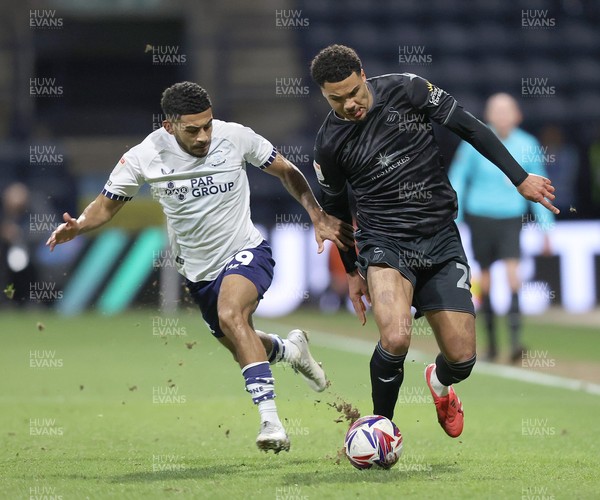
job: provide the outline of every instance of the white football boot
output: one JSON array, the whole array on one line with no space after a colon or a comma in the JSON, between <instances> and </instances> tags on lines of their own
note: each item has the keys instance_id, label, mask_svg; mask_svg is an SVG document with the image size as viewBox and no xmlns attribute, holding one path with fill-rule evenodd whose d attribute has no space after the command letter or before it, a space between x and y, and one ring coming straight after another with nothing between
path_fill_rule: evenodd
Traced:
<instances>
[{"instance_id":1,"label":"white football boot","mask_svg":"<svg viewBox=\"0 0 600 500\"><path fill-rule=\"evenodd\" d=\"M274 423L269 421L264 421L261 425L260 431L256 440L257 447L261 450L267 452L272 449L276 455L279 451L289 451L290 447L290 441L285 430L281 424Z\"/></svg>"},{"instance_id":2,"label":"white football boot","mask_svg":"<svg viewBox=\"0 0 600 500\"><path fill-rule=\"evenodd\" d=\"M323 392L329 385L324 371L320 364L311 355L308 345L308 338L307 333L299 329L295 329L290 332L287 337L287 341L298 349L289 349L290 353L286 353L285 360L290 363L291 367L305 379L310 388L317 392Z\"/></svg>"}]
</instances>

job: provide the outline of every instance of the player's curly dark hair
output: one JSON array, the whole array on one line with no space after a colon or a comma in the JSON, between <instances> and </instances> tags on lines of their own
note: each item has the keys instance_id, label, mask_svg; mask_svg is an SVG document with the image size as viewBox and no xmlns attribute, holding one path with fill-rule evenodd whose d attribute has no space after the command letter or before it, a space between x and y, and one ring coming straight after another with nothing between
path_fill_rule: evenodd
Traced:
<instances>
[{"instance_id":1,"label":"player's curly dark hair","mask_svg":"<svg viewBox=\"0 0 600 500\"><path fill-rule=\"evenodd\" d=\"M310 69L312 78L320 87L326 82L334 83L344 80L353 73L360 73L362 66L361 60L353 49L343 45L335 44L322 49L312 60Z\"/></svg>"},{"instance_id":2,"label":"player's curly dark hair","mask_svg":"<svg viewBox=\"0 0 600 500\"><path fill-rule=\"evenodd\" d=\"M170 117L178 117L182 115L196 114L204 111L212 106L210 98L206 90L196 83L186 81L177 83L169 87L163 92L161 100L161 107L164 114Z\"/></svg>"}]
</instances>

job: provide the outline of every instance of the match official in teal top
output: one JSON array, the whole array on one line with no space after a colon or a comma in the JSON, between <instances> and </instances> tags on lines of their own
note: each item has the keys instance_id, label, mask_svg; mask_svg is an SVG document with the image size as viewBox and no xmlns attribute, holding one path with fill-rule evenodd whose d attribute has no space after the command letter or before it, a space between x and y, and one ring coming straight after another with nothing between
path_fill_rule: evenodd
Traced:
<instances>
[{"instance_id":1,"label":"match official in teal top","mask_svg":"<svg viewBox=\"0 0 600 500\"><path fill-rule=\"evenodd\" d=\"M474 256L481 268L481 306L488 336L488 360L495 360L498 353L495 329L495 319L490 300L490 267L495 260L504 260L512 295L508 318L511 340L511 358L513 362L521 360L523 349L521 338L521 318L518 295L521 284L518 272L520 253L519 237L521 228L526 224L532 224L546 233L554 223L554 215L539 204L529 202L519 195L506 175L480 154L468 143L462 142L457 150L450 168L449 177L452 185L458 195L459 207L457 222L466 222L471 231ZM507 94L501 93L490 97L486 104L485 116L490 126L511 154L527 172L546 176L543 160L543 149L535 137L518 128L522 120L522 114L515 100ZM546 234L544 253L550 253L548 238Z\"/></svg>"}]
</instances>

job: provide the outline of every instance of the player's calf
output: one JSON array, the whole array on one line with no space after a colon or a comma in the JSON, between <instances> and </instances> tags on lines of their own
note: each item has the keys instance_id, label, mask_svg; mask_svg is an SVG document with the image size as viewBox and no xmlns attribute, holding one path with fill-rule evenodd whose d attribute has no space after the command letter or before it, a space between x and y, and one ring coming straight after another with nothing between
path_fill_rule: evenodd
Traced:
<instances>
[{"instance_id":1,"label":"player's calf","mask_svg":"<svg viewBox=\"0 0 600 500\"><path fill-rule=\"evenodd\" d=\"M225 347L229 350L233 357L234 361L239 362L236 349L231 340L224 336L222 337L217 337L217 340Z\"/></svg>"}]
</instances>

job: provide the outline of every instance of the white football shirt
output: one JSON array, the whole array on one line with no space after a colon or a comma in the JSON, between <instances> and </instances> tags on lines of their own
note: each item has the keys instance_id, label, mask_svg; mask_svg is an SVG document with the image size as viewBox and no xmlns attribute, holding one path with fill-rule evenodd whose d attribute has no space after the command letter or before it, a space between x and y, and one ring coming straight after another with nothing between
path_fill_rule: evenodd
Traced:
<instances>
[{"instance_id":1,"label":"white football shirt","mask_svg":"<svg viewBox=\"0 0 600 500\"><path fill-rule=\"evenodd\" d=\"M262 169L268 167L274 160L277 152L271 143L248 128L238 124L214 119L211 143L207 157L197 158L183 151L174 137L163 128L156 130L124 155L113 170L101 194L111 199L129 201L144 183L150 184L154 198L159 201L167 220L167 227L171 247L179 272L193 282L215 279L230 259L238 252L245 248L254 248L263 241L263 237L253 224L250 217L250 191L245 169L247 163Z\"/></svg>"}]
</instances>

